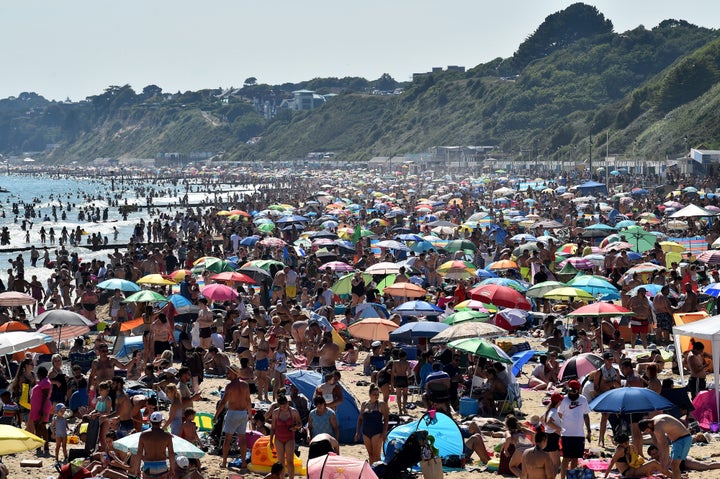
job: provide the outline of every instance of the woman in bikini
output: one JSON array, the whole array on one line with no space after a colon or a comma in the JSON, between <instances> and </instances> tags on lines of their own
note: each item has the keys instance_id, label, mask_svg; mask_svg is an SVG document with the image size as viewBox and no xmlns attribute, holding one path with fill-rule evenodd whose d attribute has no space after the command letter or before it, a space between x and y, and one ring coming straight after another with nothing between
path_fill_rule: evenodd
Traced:
<instances>
[{"instance_id":1,"label":"woman in bikini","mask_svg":"<svg viewBox=\"0 0 720 479\"><path fill-rule=\"evenodd\" d=\"M278 408L272 413L270 443L274 444L277 452L278 462L284 463L287 472L290 479L294 479L294 460L295 438L295 432L302 427L302 422L296 409L290 407L286 396L280 395L277 399Z\"/></svg>"},{"instance_id":2,"label":"woman in bikini","mask_svg":"<svg viewBox=\"0 0 720 479\"><path fill-rule=\"evenodd\" d=\"M657 473L662 474L668 477L672 476L671 471L663 467L659 462L652 460L645 462L638 456L637 452L629 443L629 438L627 434L621 433L615 438L617 446L614 454L604 474L604 478L607 478L614 465L623 477L644 477L651 476Z\"/></svg>"},{"instance_id":3,"label":"woman in bikini","mask_svg":"<svg viewBox=\"0 0 720 479\"><path fill-rule=\"evenodd\" d=\"M294 362L295 358L291 352L287 350L287 343L283 340L278 342L277 349L272 357L271 362L273 366L274 376L273 395L276 397L280 388L284 386L285 382L285 374L287 371L287 361L288 357Z\"/></svg>"},{"instance_id":4,"label":"woman in bikini","mask_svg":"<svg viewBox=\"0 0 720 479\"><path fill-rule=\"evenodd\" d=\"M355 442L359 441L362 433L362 438L368 454L370 464L380 460L384 440L387 434L388 426L389 409L385 401L380 401L380 390L375 384L371 384L369 388L369 400L362 403L356 429Z\"/></svg>"},{"instance_id":5,"label":"woman in bikini","mask_svg":"<svg viewBox=\"0 0 720 479\"><path fill-rule=\"evenodd\" d=\"M143 340L144 358L146 363L150 363L154 359L152 356L153 351L152 342L152 330L153 324L157 316L154 312L153 306L147 305L142 315L144 328L143 335Z\"/></svg>"}]
</instances>

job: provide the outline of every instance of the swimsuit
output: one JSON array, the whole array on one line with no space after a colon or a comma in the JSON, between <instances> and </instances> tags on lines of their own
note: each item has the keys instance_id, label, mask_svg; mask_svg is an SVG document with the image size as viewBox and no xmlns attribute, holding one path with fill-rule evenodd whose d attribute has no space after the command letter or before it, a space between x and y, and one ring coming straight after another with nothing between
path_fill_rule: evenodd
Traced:
<instances>
[{"instance_id":1,"label":"swimsuit","mask_svg":"<svg viewBox=\"0 0 720 479\"><path fill-rule=\"evenodd\" d=\"M363 419L362 424L362 434L369 438L382 433L384 428L384 419L382 413L377 409L369 411L363 411L362 416ZM376 405L375 407L380 407Z\"/></svg>"},{"instance_id":2,"label":"swimsuit","mask_svg":"<svg viewBox=\"0 0 720 479\"><path fill-rule=\"evenodd\" d=\"M257 359L255 365L256 372L257 371L268 371L269 369L269 360L268 358L264 358L262 359Z\"/></svg>"},{"instance_id":3,"label":"swimsuit","mask_svg":"<svg viewBox=\"0 0 720 479\"><path fill-rule=\"evenodd\" d=\"M399 376L394 376L394 386L397 388L407 388L408 386L408 378L407 376L397 375Z\"/></svg>"},{"instance_id":4,"label":"swimsuit","mask_svg":"<svg viewBox=\"0 0 720 479\"><path fill-rule=\"evenodd\" d=\"M294 439L295 435L294 431L291 431L289 428L295 425L295 421L292 416L292 413L288 418L284 420L280 419L280 416L277 417L276 422L275 439L281 442L284 443Z\"/></svg>"},{"instance_id":5,"label":"swimsuit","mask_svg":"<svg viewBox=\"0 0 720 479\"><path fill-rule=\"evenodd\" d=\"M155 475L161 475L167 473L169 469L168 468L167 461L163 460L159 461L143 461L142 471L144 474Z\"/></svg>"},{"instance_id":6,"label":"swimsuit","mask_svg":"<svg viewBox=\"0 0 720 479\"><path fill-rule=\"evenodd\" d=\"M134 423L132 419L125 420L120 420L118 428L116 432L118 437L118 438L122 438L130 434L130 433L134 428Z\"/></svg>"}]
</instances>

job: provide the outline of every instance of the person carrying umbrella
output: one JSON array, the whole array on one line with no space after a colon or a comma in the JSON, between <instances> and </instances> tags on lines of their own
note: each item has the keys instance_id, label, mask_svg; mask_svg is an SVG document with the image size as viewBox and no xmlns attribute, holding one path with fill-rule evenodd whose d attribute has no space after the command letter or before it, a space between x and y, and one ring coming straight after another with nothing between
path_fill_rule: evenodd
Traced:
<instances>
[{"instance_id":1,"label":"person carrying umbrella","mask_svg":"<svg viewBox=\"0 0 720 479\"><path fill-rule=\"evenodd\" d=\"M150 416L151 429L140 434L138 445L138 455L140 459L142 475L142 479L166 479L174 476L175 463L174 459L175 455L172 442L172 434L164 431L160 427L163 422L163 414L158 411L154 411ZM135 471L137 476L138 471Z\"/></svg>"}]
</instances>

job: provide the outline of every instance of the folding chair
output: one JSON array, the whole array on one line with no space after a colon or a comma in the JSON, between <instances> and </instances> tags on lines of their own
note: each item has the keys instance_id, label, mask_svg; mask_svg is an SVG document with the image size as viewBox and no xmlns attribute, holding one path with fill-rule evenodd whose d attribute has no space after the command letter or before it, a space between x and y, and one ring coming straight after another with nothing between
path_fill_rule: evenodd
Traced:
<instances>
[{"instance_id":1,"label":"folding chair","mask_svg":"<svg viewBox=\"0 0 720 479\"><path fill-rule=\"evenodd\" d=\"M521 410L522 402L519 383L515 382L511 382L507 388L507 395L504 400L498 401L497 408L498 417L500 416L514 413L516 409Z\"/></svg>"}]
</instances>

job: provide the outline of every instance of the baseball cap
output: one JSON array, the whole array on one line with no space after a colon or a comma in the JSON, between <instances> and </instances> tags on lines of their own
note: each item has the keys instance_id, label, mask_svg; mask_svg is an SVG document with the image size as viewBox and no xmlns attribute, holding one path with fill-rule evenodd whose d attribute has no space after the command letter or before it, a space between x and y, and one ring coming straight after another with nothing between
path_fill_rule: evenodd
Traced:
<instances>
[{"instance_id":1,"label":"baseball cap","mask_svg":"<svg viewBox=\"0 0 720 479\"><path fill-rule=\"evenodd\" d=\"M376 347L380 347L382 345L381 341L376 341L378 340L371 342L371 347L375 348Z\"/></svg>"},{"instance_id":2,"label":"baseball cap","mask_svg":"<svg viewBox=\"0 0 720 479\"><path fill-rule=\"evenodd\" d=\"M164 420L162 412L156 411L151 414L149 419L151 423L160 423Z\"/></svg>"},{"instance_id":3,"label":"baseball cap","mask_svg":"<svg viewBox=\"0 0 720 479\"><path fill-rule=\"evenodd\" d=\"M563 400L564 398L564 396L562 394L558 393L553 393L550 398L551 403L557 403Z\"/></svg>"},{"instance_id":4,"label":"baseball cap","mask_svg":"<svg viewBox=\"0 0 720 479\"><path fill-rule=\"evenodd\" d=\"M613 354L609 352L605 352L603 355L603 359L606 360L610 360L614 359L614 355Z\"/></svg>"},{"instance_id":5,"label":"baseball cap","mask_svg":"<svg viewBox=\"0 0 720 479\"><path fill-rule=\"evenodd\" d=\"M187 469L189 466L189 461L187 457L185 456L179 455L181 456L176 456L176 463L179 468L183 469Z\"/></svg>"},{"instance_id":6,"label":"baseball cap","mask_svg":"<svg viewBox=\"0 0 720 479\"><path fill-rule=\"evenodd\" d=\"M568 384L568 388L571 389L573 389L580 390L582 387L581 383L577 380L571 380Z\"/></svg>"},{"instance_id":7,"label":"baseball cap","mask_svg":"<svg viewBox=\"0 0 720 479\"><path fill-rule=\"evenodd\" d=\"M62 403L57 403L55 407L55 413L57 413L63 409L66 409L66 405Z\"/></svg>"}]
</instances>

